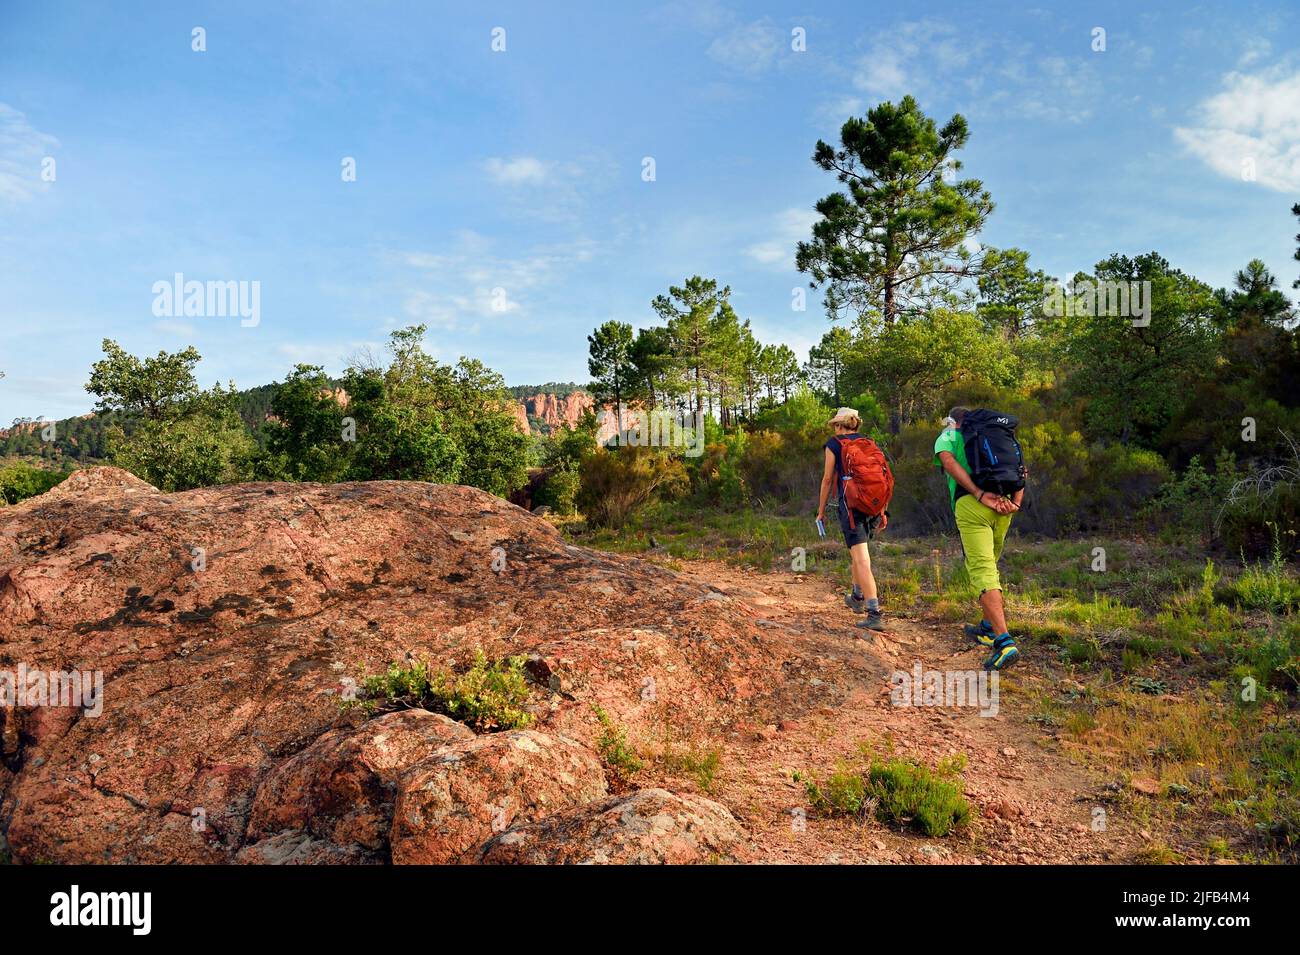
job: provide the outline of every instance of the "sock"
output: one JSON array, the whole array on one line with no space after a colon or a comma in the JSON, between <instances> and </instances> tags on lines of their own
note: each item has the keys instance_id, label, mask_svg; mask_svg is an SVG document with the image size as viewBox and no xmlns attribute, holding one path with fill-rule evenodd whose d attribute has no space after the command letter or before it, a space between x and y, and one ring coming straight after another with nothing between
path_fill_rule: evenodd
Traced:
<instances>
[{"instance_id":1,"label":"sock","mask_svg":"<svg viewBox=\"0 0 1300 955\"><path fill-rule=\"evenodd\" d=\"M863 599L863 594L860 586L855 584L852 590L852 596L856 599Z\"/></svg>"},{"instance_id":2,"label":"sock","mask_svg":"<svg viewBox=\"0 0 1300 955\"><path fill-rule=\"evenodd\" d=\"M879 612L879 603L878 598L868 598L866 601L866 607L869 612Z\"/></svg>"}]
</instances>

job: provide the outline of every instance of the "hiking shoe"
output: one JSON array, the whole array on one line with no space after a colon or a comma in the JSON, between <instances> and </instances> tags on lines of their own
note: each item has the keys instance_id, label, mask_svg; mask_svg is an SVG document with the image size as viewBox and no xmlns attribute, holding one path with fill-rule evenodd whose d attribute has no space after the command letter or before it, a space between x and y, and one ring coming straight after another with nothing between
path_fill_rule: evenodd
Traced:
<instances>
[{"instance_id":1,"label":"hiking shoe","mask_svg":"<svg viewBox=\"0 0 1300 955\"><path fill-rule=\"evenodd\" d=\"M994 646L996 636L987 620L982 620L978 626L964 624L964 631L967 637L983 647L990 647Z\"/></svg>"},{"instance_id":2,"label":"hiking shoe","mask_svg":"<svg viewBox=\"0 0 1300 955\"><path fill-rule=\"evenodd\" d=\"M876 631L884 631L885 627L882 620L882 613L878 611L867 611L865 620L855 624L856 627Z\"/></svg>"},{"instance_id":3,"label":"hiking shoe","mask_svg":"<svg viewBox=\"0 0 1300 955\"><path fill-rule=\"evenodd\" d=\"M982 667L987 671L1002 671L1012 666L1019 660L1020 654L1014 639L1007 635L997 638L993 645L993 651Z\"/></svg>"},{"instance_id":4,"label":"hiking shoe","mask_svg":"<svg viewBox=\"0 0 1300 955\"><path fill-rule=\"evenodd\" d=\"M845 595L844 602L849 609L856 613L865 613L865 598L855 596L850 592Z\"/></svg>"}]
</instances>

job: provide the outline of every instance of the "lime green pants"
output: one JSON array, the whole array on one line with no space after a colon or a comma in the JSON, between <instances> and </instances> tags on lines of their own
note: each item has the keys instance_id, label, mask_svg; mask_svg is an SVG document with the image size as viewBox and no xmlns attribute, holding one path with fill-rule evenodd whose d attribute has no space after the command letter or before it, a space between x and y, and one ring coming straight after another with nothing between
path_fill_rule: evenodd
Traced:
<instances>
[{"instance_id":1,"label":"lime green pants","mask_svg":"<svg viewBox=\"0 0 1300 955\"><path fill-rule=\"evenodd\" d=\"M964 495L955 502L955 517L965 556L965 563L971 583L982 593L987 590L1002 590L997 565L1011 521L1011 515L1002 515L981 503L974 496Z\"/></svg>"}]
</instances>

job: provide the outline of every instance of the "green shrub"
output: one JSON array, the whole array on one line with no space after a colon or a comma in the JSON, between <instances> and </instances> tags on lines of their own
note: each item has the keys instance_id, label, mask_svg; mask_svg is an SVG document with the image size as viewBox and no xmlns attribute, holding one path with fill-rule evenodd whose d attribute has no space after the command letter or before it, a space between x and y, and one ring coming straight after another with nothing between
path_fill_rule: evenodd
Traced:
<instances>
[{"instance_id":1,"label":"green shrub","mask_svg":"<svg viewBox=\"0 0 1300 955\"><path fill-rule=\"evenodd\" d=\"M814 779L795 773L796 781L803 782L811 807L816 811L830 815L860 816L875 810L875 803L868 798L866 782L861 774L841 765L828 777L825 786L818 784Z\"/></svg>"},{"instance_id":2,"label":"green shrub","mask_svg":"<svg viewBox=\"0 0 1300 955\"><path fill-rule=\"evenodd\" d=\"M381 708L418 707L445 714L483 731L525 728L533 724L534 717L523 709L531 693L524 670L525 657L517 656L492 663L480 649L476 651L470 667L459 675L431 669L426 661L417 661L406 668L393 663L385 673L366 677L361 681L361 700L343 702L345 709L358 704L370 711Z\"/></svg>"},{"instance_id":3,"label":"green shrub","mask_svg":"<svg viewBox=\"0 0 1300 955\"><path fill-rule=\"evenodd\" d=\"M668 748L659 760L667 771L686 775L693 779L702 792L711 792L716 782L716 777L721 765L722 751L718 747L704 748L693 744L682 753Z\"/></svg>"},{"instance_id":4,"label":"green shrub","mask_svg":"<svg viewBox=\"0 0 1300 955\"><path fill-rule=\"evenodd\" d=\"M607 767L621 780L626 781L644 768L644 762L628 742L625 728L617 725L603 708L593 704L593 710L601 727L601 731L596 742L597 750Z\"/></svg>"},{"instance_id":5,"label":"green shrub","mask_svg":"<svg viewBox=\"0 0 1300 955\"><path fill-rule=\"evenodd\" d=\"M257 445L229 403L230 394L214 389L211 409L206 407L208 398L194 404L199 409L172 418L142 420L128 436L125 430L115 425L109 428L108 437L111 461L163 491L171 492L248 480Z\"/></svg>"},{"instance_id":6,"label":"green shrub","mask_svg":"<svg viewBox=\"0 0 1300 955\"><path fill-rule=\"evenodd\" d=\"M63 481L70 472L48 470L21 463L16 463L0 468L0 504L15 504L21 501L44 493Z\"/></svg>"},{"instance_id":7,"label":"green shrub","mask_svg":"<svg viewBox=\"0 0 1300 955\"><path fill-rule=\"evenodd\" d=\"M739 505L747 503L749 499L748 490L741 468L746 442L746 432L738 427L726 440L726 453L719 465L718 490L721 501L727 505Z\"/></svg>"},{"instance_id":8,"label":"green shrub","mask_svg":"<svg viewBox=\"0 0 1300 955\"><path fill-rule=\"evenodd\" d=\"M943 761L935 771L917 763L898 758L872 762L868 776L870 794L878 800L876 815L880 821L914 825L930 837L944 836L967 825L971 817L971 806L964 796L959 773L964 764L963 760Z\"/></svg>"},{"instance_id":9,"label":"green shrub","mask_svg":"<svg viewBox=\"0 0 1300 955\"><path fill-rule=\"evenodd\" d=\"M1247 563L1241 575L1222 589L1219 595L1225 602L1235 602L1242 610L1261 610L1277 613L1285 613L1300 606L1300 581L1288 574L1280 545L1275 541L1273 552L1269 561L1255 564Z\"/></svg>"},{"instance_id":10,"label":"green shrub","mask_svg":"<svg viewBox=\"0 0 1300 955\"><path fill-rule=\"evenodd\" d=\"M1300 446L1291 445L1290 459L1281 464L1261 465L1238 479L1227 493L1225 502L1219 512L1216 525L1219 538L1232 552L1254 557L1263 557L1281 550L1284 559L1291 560L1300 552Z\"/></svg>"},{"instance_id":11,"label":"green shrub","mask_svg":"<svg viewBox=\"0 0 1300 955\"><path fill-rule=\"evenodd\" d=\"M1165 484L1150 504L1150 509L1164 524L1184 529L1204 538L1212 536L1218 509L1238 479L1238 471L1235 455L1225 449L1215 459L1213 471L1208 471L1203 465L1199 456L1193 456L1182 473Z\"/></svg>"},{"instance_id":12,"label":"green shrub","mask_svg":"<svg viewBox=\"0 0 1300 955\"><path fill-rule=\"evenodd\" d=\"M794 779L803 783L813 810L832 815L862 816L873 813L883 823L915 826L930 837L940 837L967 827L971 818L971 806L963 794L963 786L960 775L965 765L964 756L942 760L934 770L899 756L883 759L872 758L864 775L841 763L823 785L800 773Z\"/></svg>"},{"instance_id":13,"label":"green shrub","mask_svg":"<svg viewBox=\"0 0 1300 955\"><path fill-rule=\"evenodd\" d=\"M562 467L552 471L544 478L533 499L534 506L548 506L554 512L561 515L573 515L576 511L576 500L582 483L577 467Z\"/></svg>"},{"instance_id":14,"label":"green shrub","mask_svg":"<svg viewBox=\"0 0 1300 955\"><path fill-rule=\"evenodd\" d=\"M650 447L629 446L613 450L604 448L596 450L583 461L577 503L579 508L592 526L605 526L619 530L635 512L661 498L670 498L683 492L687 486L686 472L680 458Z\"/></svg>"},{"instance_id":15,"label":"green shrub","mask_svg":"<svg viewBox=\"0 0 1300 955\"><path fill-rule=\"evenodd\" d=\"M1235 654L1245 668L1245 672L1236 672L1237 676L1251 675L1261 685L1279 690L1295 692L1300 686L1300 624L1292 622L1278 632L1271 633L1258 642L1242 641Z\"/></svg>"}]
</instances>

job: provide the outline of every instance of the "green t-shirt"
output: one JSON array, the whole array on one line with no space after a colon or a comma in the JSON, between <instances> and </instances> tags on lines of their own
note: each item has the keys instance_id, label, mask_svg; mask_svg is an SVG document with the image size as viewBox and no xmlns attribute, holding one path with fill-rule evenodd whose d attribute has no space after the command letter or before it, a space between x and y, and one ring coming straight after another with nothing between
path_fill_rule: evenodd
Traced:
<instances>
[{"instance_id":1,"label":"green t-shirt","mask_svg":"<svg viewBox=\"0 0 1300 955\"><path fill-rule=\"evenodd\" d=\"M949 429L943 431L935 441L933 463L942 470L942 463L939 457L940 452L947 451L953 454L956 462L969 472L969 467L965 453L964 444L960 429ZM950 504L955 509L957 482L945 472L950 494Z\"/></svg>"}]
</instances>

